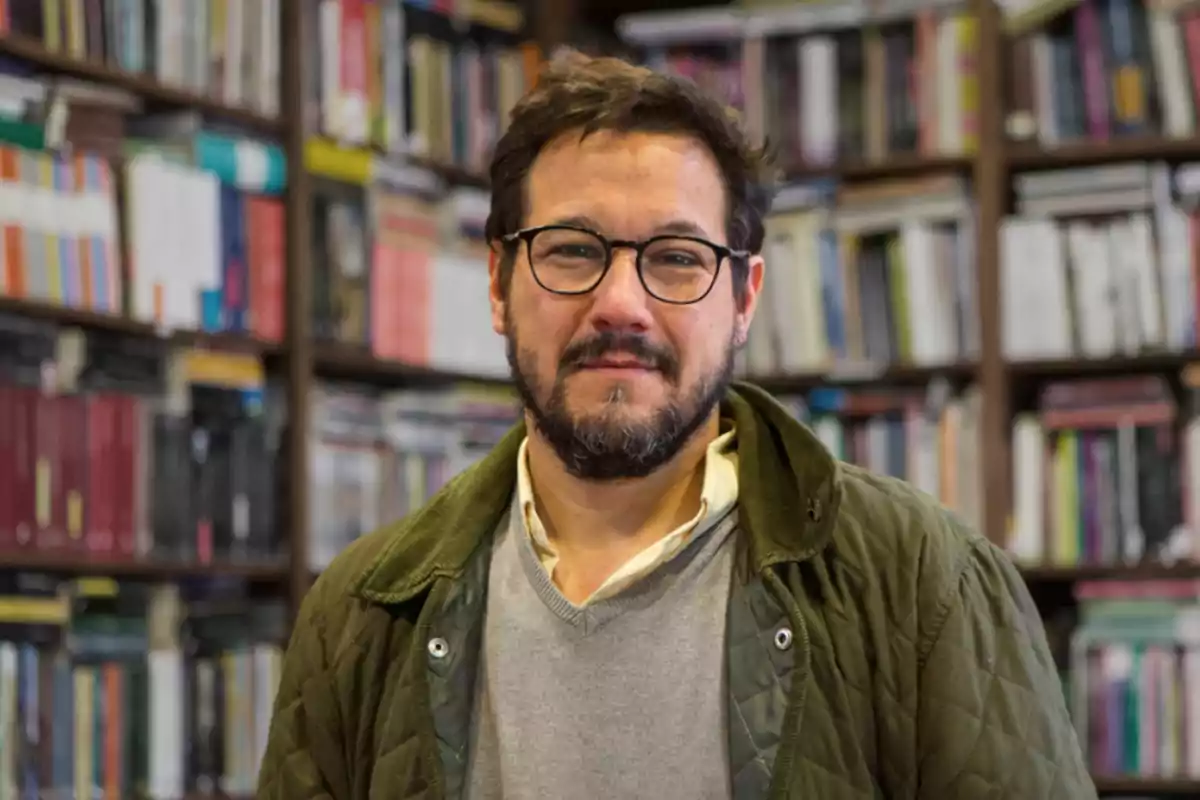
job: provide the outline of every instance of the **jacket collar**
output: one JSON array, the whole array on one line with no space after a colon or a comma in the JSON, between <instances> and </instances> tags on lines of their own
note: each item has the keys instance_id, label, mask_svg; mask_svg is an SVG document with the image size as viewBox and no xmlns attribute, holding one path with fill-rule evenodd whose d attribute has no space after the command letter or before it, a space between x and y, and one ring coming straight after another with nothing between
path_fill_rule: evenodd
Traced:
<instances>
[{"instance_id":1,"label":"jacket collar","mask_svg":"<svg viewBox=\"0 0 1200 800\"><path fill-rule=\"evenodd\" d=\"M765 391L749 384L734 381L723 403L723 411L736 423L739 478L739 525L751 563L757 573L775 564L807 560L828 543L841 496L839 465L811 432ZM419 510L391 526L382 552L352 583L351 594L383 604L402 603L424 592L438 578L459 576L472 554L496 529L509 506L515 485L518 449L526 434L524 423L519 423L480 461L452 481Z\"/></svg>"}]
</instances>

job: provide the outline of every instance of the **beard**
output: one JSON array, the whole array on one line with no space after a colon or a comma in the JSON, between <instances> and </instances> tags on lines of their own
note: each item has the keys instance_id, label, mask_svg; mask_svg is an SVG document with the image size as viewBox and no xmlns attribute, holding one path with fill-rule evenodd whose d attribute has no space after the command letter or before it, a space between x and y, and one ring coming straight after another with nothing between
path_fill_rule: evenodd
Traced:
<instances>
[{"instance_id":1,"label":"beard","mask_svg":"<svg viewBox=\"0 0 1200 800\"><path fill-rule=\"evenodd\" d=\"M669 385L678 389L680 368L673 354L636 334L604 332L568 347L560 359L553 385L547 389L537 377L535 353L520 346L518 334L511 318L507 321L507 356L517 390L536 427L572 476L597 482L645 477L672 459L706 421L723 396L732 378L735 344L729 341L720 367L704 377L682 397L673 397L646 419L631 419L625 406L626 388L616 383L601 410L586 414L571 414L567 402L565 380L589 361L614 352L633 355L659 372Z\"/></svg>"}]
</instances>

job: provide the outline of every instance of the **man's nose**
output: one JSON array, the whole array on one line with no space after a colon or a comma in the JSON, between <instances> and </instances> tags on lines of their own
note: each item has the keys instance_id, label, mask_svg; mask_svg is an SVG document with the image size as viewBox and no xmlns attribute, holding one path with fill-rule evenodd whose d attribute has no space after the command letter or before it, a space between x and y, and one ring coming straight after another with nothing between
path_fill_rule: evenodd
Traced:
<instances>
[{"instance_id":1,"label":"man's nose","mask_svg":"<svg viewBox=\"0 0 1200 800\"><path fill-rule=\"evenodd\" d=\"M649 328L652 317L650 306L655 301L646 291L638 274L636 253L632 248L619 247L612 250L612 264L603 279L593 292L592 313L594 326L599 330L644 331Z\"/></svg>"}]
</instances>

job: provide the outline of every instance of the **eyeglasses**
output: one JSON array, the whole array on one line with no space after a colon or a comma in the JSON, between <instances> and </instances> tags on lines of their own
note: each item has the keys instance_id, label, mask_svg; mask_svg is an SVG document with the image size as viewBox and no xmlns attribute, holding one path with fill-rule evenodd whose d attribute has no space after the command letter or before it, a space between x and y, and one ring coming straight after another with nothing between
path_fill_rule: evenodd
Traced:
<instances>
[{"instance_id":1,"label":"eyeglasses","mask_svg":"<svg viewBox=\"0 0 1200 800\"><path fill-rule=\"evenodd\" d=\"M635 250L638 276L646 292L660 301L679 305L695 303L703 299L714 286L722 262L728 258L746 258L750 253L729 248L700 238L674 235L656 236L643 241L611 240L593 231L571 226L551 225L520 230L500 238L506 243L525 242L534 280L545 290L559 295L581 295L593 291L601 282L611 267L614 248L627 248Z\"/></svg>"}]
</instances>

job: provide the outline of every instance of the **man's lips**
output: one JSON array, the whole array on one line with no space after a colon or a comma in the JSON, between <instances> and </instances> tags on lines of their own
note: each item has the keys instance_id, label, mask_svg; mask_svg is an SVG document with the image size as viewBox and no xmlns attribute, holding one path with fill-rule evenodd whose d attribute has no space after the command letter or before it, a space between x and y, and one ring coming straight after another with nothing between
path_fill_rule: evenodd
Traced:
<instances>
[{"instance_id":1,"label":"man's lips","mask_svg":"<svg viewBox=\"0 0 1200 800\"><path fill-rule=\"evenodd\" d=\"M587 360L580 366L584 369L610 369L641 370L645 371L652 370L653 366L643 361L631 358L623 358L608 357L604 358Z\"/></svg>"}]
</instances>

